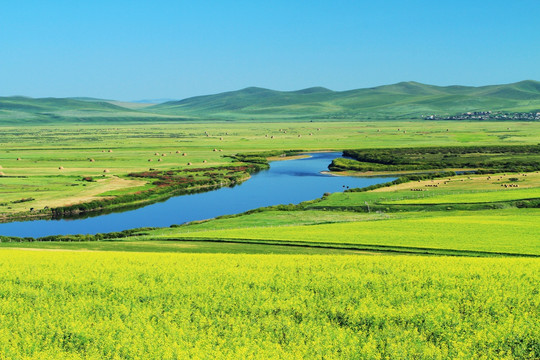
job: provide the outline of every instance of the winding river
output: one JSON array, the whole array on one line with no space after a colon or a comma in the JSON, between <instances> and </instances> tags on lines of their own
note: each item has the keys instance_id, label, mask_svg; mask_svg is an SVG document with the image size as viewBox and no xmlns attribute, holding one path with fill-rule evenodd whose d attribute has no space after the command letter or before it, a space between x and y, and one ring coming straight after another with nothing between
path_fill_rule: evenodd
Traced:
<instances>
[{"instance_id":1,"label":"winding river","mask_svg":"<svg viewBox=\"0 0 540 360\"><path fill-rule=\"evenodd\" d=\"M104 233L142 227L164 227L196 220L207 219L222 215L239 213L255 208L281 204L295 204L320 197L326 192L342 191L348 187L353 188L363 187L393 180L388 178L334 176L321 174L335 157L340 157L342 153L335 152L331 153L311 153L308 158L272 162L269 170L261 171L242 184L230 188L226 187L207 192L173 197L163 202L157 203L133 210L96 216L84 219L40 220L0 224L0 235L24 237L39 237L62 234L89 234Z\"/></svg>"}]
</instances>

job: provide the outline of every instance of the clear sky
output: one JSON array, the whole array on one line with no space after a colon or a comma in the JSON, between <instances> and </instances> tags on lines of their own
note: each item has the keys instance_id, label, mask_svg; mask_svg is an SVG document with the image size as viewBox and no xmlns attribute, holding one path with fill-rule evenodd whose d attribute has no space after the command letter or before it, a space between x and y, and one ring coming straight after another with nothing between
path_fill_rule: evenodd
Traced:
<instances>
[{"instance_id":1,"label":"clear sky","mask_svg":"<svg viewBox=\"0 0 540 360\"><path fill-rule=\"evenodd\" d=\"M3 0L0 9L0 96L21 95L36 97L60 97L85 96L124 100L167 98L176 99L255 86L284 90L294 90L314 86L323 86L335 90L344 90L412 80L437 85L479 85L507 83L528 79L540 80L540 0L417 1L413 0L378 1L256 0L246 1L164 0L132 1L114 0L64 0L15 1Z\"/></svg>"}]
</instances>

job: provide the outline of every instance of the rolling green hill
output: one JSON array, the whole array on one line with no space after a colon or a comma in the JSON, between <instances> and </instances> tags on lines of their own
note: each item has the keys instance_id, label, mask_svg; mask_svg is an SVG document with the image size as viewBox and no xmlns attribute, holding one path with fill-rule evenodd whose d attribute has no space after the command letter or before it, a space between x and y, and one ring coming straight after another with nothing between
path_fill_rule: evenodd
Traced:
<instances>
[{"instance_id":1,"label":"rolling green hill","mask_svg":"<svg viewBox=\"0 0 540 360\"><path fill-rule=\"evenodd\" d=\"M60 123L64 122L68 123L77 122L92 123L126 121L135 121L167 119L183 120L178 116L172 116L144 113L132 108L125 106L121 106L112 101L89 98L31 98L19 96L12 97L0 97L0 124L37 124Z\"/></svg>"},{"instance_id":2,"label":"rolling green hill","mask_svg":"<svg viewBox=\"0 0 540 360\"><path fill-rule=\"evenodd\" d=\"M168 102L151 107L146 110L166 114L182 114L200 117L227 118L311 118L334 119L396 119L419 118L427 114L452 115L470 111L494 111L519 112L540 111L540 82L532 81L524 81L512 84L477 87L455 86L442 87L412 82L405 82L377 87L338 92L319 87L287 92L252 87L241 90L213 95L194 97L179 101Z\"/></svg>"},{"instance_id":3,"label":"rolling green hill","mask_svg":"<svg viewBox=\"0 0 540 360\"><path fill-rule=\"evenodd\" d=\"M540 82L529 80L511 84L476 87L460 86L435 86L412 82L405 82L389 85L345 91L334 91L321 87L316 87L295 91L278 91L255 87L212 95L199 96L177 101L171 101L155 105L140 104L89 98L53 98L35 99L23 97L0 97L0 123L7 124L34 123L142 121L155 120L159 121L192 120L256 120L321 119L417 119L430 114L445 116L477 111L523 112L540 112Z\"/></svg>"}]
</instances>

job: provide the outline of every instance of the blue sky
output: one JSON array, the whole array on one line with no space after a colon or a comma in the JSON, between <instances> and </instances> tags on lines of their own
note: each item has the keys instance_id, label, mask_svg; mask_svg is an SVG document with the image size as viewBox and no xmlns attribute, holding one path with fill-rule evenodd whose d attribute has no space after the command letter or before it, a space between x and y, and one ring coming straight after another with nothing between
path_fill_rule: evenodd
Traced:
<instances>
[{"instance_id":1,"label":"blue sky","mask_svg":"<svg viewBox=\"0 0 540 360\"><path fill-rule=\"evenodd\" d=\"M125 100L164 98L180 98L256 86L282 90L294 90L314 86L324 86L334 90L344 90L412 80L437 85L481 85L513 82L527 79L540 80L540 0L500 1L338 1L280 1L165 1L100 1L25 1L4 1L0 9L0 96L21 95L36 97L56 97L85 96Z\"/></svg>"}]
</instances>

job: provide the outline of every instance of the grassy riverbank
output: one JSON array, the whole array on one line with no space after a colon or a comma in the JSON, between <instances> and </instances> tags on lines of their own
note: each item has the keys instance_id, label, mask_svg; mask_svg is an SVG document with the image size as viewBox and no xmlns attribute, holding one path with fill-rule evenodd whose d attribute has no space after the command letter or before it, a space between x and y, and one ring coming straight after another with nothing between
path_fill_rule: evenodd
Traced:
<instances>
[{"instance_id":1,"label":"grassy riverbank","mask_svg":"<svg viewBox=\"0 0 540 360\"><path fill-rule=\"evenodd\" d=\"M105 197L148 190L151 186L147 179L127 177L132 172L177 170L192 167L203 168L228 165L234 160L222 155L279 150L333 150L390 147L516 144L540 144L540 129L536 123L469 122L465 123L412 121L388 122L380 122L280 123L212 123L105 125L66 125L61 128L38 126L16 127L3 127L0 156L0 218L6 220L24 217L39 217L50 209L101 200Z\"/></svg>"},{"instance_id":2,"label":"grassy riverbank","mask_svg":"<svg viewBox=\"0 0 540 360\"><path fill-rule=\"evenodd\" d=\"M35 359L95 359L119 357L136 359L217 358L305 358L536 359L540 357L539 299L537 285L540 281L540 175L537 171L455 175L446 168L392 173L401 179L389 184L331 194L296 205L283 205L165 228L136 229L119 233L25 239L0 237L0 307L5 318L0 324L0 357ZM251 170L235 168L251 164L264 165L267 157L291 150L323 150L501 145L532 145L540 143L540 127L535 123L368 122L364 123L172 124L111 126L98 133L93 125L61 128L6 128L0 153L1 216L35 213L45 207L75 209L161 189L163 197L186 184L201 186L200 181L241 181L237 173L248 174Z\"/></svg>"}]
</instances>

